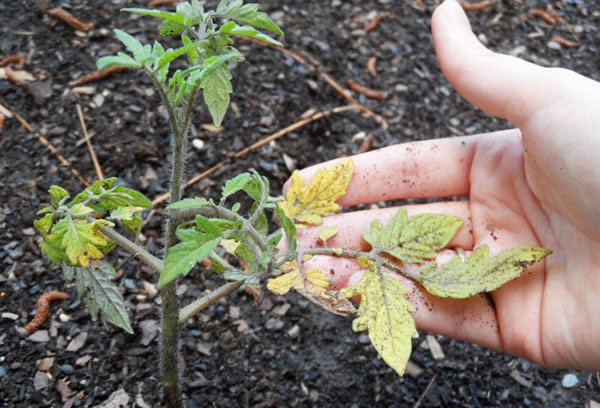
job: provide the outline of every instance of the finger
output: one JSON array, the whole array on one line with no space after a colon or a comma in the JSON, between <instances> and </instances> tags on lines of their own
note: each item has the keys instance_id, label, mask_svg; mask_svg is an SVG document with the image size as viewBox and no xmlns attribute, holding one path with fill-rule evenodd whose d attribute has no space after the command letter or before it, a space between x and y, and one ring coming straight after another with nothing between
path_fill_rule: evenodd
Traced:
<instances>
[{"instance_id":1,"label":"finger","mask_svg":"<svg viewBox=\"0 0 600 408\"><path fill-rule=\"evenodd\" d=\"M444 74L457 91L470 102L490 114L507 119L521 128L532 114L565 96L574 93L574 89L587 91L593 82L570 71L551 68L544 68L514 57L495 53L483 46L474 35L462 7L454 0L447 0L435 10L432 19L432 32L438 61Z\"/></svg>"},{"instance_id":2,"label":"finger","mask_svg":"<svg viewBox=\"0 0 600 408\"><path fill-rule=\"evenodd\" d=\"M362 237L362 230L370 230L372 220L379 220L385 225L399 210L398 206L378 209L344 213L324 218L322 225L311 227L297 231L298 243L298 248L315 248L322 247L323 243L318 237L319 231L326 226L336 226L337 234L327 241L329 248L342 248L350 250L367 250L369 247ZM457 216L465 220L463 225L449 243L448 247L460 247L468 250L473 248L473 236L470 218L469 201L464 201L439 202L401 207L407 209L408 216L425 213L444 214Z\"/></svg>"},{"instance_id":3,"label":"finger","mask_svg":"<svg viewBox=\"0 0 600 408\"><path fill-rule=\"evenodd\" d=\"M396 199L429 197L442 197L466 195L469 189L469 174L471 162L479 135L417 142L396 145L353 156L354 172L345 196L338 200L339 205L348 206ZM332 167L336 163L345 159L337 159L307 168L302 170L303 180L308 180L320 169ZM289 187L289 181L284 188L285 192ZM502 132L497 132L500 137Z\"/></svg>"},{"instance_id":4,"label":"finger","mask_svg":"<svg viewBox=\"0 0 600 408\"><path fill-rule=\"evenodd\" d=\"M436 333L499 350L502 348L494 310L486 297L481 295L461 300L435 297L423 291L417 284L406 278L398 277L403 285L409 292L406 299L417 309L412 315L419 329ZM361 267L356 261L349 259L320 256L307 261L303 267L308 268L315 267L320 270L328 273L330 277L335 280L335 290L358 282L363 274ZM439 257L445 257L442 253Z\"/></svg>"}]
</instances>

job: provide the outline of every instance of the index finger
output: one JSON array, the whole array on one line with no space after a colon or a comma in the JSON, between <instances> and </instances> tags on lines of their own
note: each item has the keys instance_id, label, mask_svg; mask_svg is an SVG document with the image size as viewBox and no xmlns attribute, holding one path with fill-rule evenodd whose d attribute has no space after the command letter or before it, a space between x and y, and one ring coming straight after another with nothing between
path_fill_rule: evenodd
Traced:
<instances>
[{"instance_id":1,"label":"index finger","mask_svg":"<svg viewBox=\"0 0 600 408\"><path fill-rule=\"evenodd\" d=\"M346 206L374 203L381 201L411 198L446 197L467 195L470 187L469 178L472 161L477 148L477 142L482 137L501 137L515 134L516 129L491 133L414 142L396 145L357 155L351 157L354 164L354 173L345 195L337 201L339 205ZM343 159L337 159L306 168L301 171L304 181L308 180L320 169L330 167ZM289 181L283 189L287 192Z\"/></svg>"}]
</instances>

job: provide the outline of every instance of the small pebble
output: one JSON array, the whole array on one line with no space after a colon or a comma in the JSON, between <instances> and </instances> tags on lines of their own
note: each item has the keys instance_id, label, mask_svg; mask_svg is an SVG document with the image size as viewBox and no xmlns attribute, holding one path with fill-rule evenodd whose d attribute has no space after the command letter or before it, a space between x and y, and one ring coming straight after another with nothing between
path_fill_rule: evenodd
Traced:
<instances>
[{"instance_id":1,"label":"small pebble","mask_svg":"<svg viewBox=\"0 0 600 408\"><path fill-rule=\"evenodd\" d=\"M7 375L6 369L4 368L5 367L0 365L0 377L3 377Z\"/></svg>"},{"instance_id":2,"label":"small pebble","mask_svg":"<svg viewBox=\"0 0 600 408\"><path fill-rule=\"evenodd\" d=\"M69 375L73 373L74 371L74 367L68 364L62 364L60 368L62 373Z\"/></svg>"},{"instance_id":3,"label":"small pebble","mask_svg":"<svg viewBox=\"0 0 600 408\"><path fill-rule=\"evenodd\" d=\"M192 142L192 146L198 150L200 150L204 147L204 143L203 140L199 139L193 139Z\"/></svg>"},{"instance_id":4,"label":"small pebble","mask_svg":"<svg viewBox=\"0 0 600 408\"><path fill-rule=\"evenodd\" d=\"M565 388L571 388L575 386L579 383L579 381L576 375L571 373L569 373L564 376L562 380L562 386Z\"/></svg>"}]
</instances>

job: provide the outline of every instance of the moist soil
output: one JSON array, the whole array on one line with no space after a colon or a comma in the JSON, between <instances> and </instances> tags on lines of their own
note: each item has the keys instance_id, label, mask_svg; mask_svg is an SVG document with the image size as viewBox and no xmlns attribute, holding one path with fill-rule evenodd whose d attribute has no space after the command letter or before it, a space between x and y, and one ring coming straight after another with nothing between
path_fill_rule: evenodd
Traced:
<instances>
[{"instance_id":1,"label":"moist soil","mask_svg":"<svg viewBox=\"0 0 600 408\"><path fill-rule=\"evenodd\" d=\"M164 111L149 81L128 70L74 89L68 83L94 70L97 58L123 49L111 31L121 27L146 43L158 38L155 19L118 12L121 7L146 7L146 1L0 1L0 57L16 54L26 57L23 69L34 77L20 85L0 78L0 101L22 117L33 129L28 129L15 118L7 118L0 136L0 406L13 407L120 406L158 407L163 399L158 374L159 300L152 284L157 277L125 253L117 250L111 259L118 272L116 281L125 299L135 334L131 335L89 315L71 282L66 284L61 271L39 255L38 236L31 226L38 210L48 203L47 189L55 183L75 193L84 187L70 169L75 169L88 182L97 178L76 114L76 104L82 106L93 146L105 176L118 176L121 182L153 198L166 191L169 169L166 163L170 142ZM185 191L187 196L217 197L225 180L252 167L269 177L274 191L279 191L293 169L397 143L504 129L511 125L483 113L465 102L442 77L435 58L429 27L436 1L332 0L320 2L264 0L261 5L285 31L284 46L313 63L305 64L277 50L247 42L237 43L247 60L234 68L232 106L219 133L210 128L208 115L201 103L195 112L187 158L188 178L228 158L226 164ZM516 357L436 335L444 357L435 360L424 333L414 341L410 373L400 378L379 358L366 337L351 332L351 319L330 315L297 296L277 297L267 293L257 307L251 295L240 289L202 312L184 326L180 345L182 388L190 407L254 407L489 406L580 407L600 400L600 388L596 373L547 369ZM569 68L599 81L600 14L597 1L493 1L489 8L468 14L479 39L495 51L511 54L544 66ZM351 92L352 96L387 120L388 129L355 111L331 115L300 128L238 159L230 155L299 120L305 112L329 110L349 103L322 79L321 70L344 87L350 79L388 95L379 101ZM220 286L224 282L199 267L179 283L179 295L184 305ZM39 295L48 290L65 290L71 298L51 303L49 320L30 338L21 329L33 316ZM146 219L141 243L160 257L163 205L159 205ZM91 32L78 32L46 13L51 7L62 7L82 20L95 23ZM562 20L554 26L531 14L531 9L553 6ZM578 43L577 47L563 47L551 39L554 34ZM40 141L40 134L69 162L64 164ZM371 56L377 58L375 79L364 68ZM384 18L368 33L363 29L377 13ZM573 374L579 382L570 388L562 385L566 374Z\"/></svg>"}]
</instances>

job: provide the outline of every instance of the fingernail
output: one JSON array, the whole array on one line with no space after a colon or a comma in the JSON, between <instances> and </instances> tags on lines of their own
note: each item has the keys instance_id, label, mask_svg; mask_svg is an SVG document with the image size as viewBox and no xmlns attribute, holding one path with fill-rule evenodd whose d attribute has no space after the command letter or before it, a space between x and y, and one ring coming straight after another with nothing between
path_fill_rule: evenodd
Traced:
<instances>
[{"instance_id":1,"label":"fingernail","mask_svg":"<svg viewBox=\"0 0 600 408\"><path fill-rule=\"evenodd\" d=\"M455 0L445 0L439 7L441 13L446 21L454 25L469 25L467 17L459 3Z\"/></svg>"}]
</instances>

